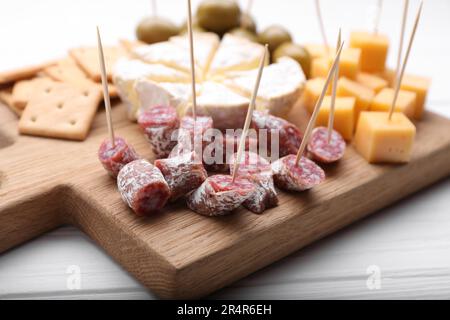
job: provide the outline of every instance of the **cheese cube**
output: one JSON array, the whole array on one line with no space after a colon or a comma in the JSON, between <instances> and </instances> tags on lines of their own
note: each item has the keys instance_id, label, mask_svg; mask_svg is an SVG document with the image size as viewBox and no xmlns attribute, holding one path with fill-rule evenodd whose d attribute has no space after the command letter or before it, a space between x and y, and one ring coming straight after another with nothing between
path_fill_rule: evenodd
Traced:
<instances>
[{"instance_id":1,"label":"cheese cube","mask_svg":"<svg viewBox=\"0 0 450 320\"><path fill-rule=\"evenodd\" d=\"M313 59L325 56L329 54L329 52L333 52L336 50L332 48L328 49L327 48L325 45L321 44L305 44L304 46L308 52L312 59Z\"/></svg>"},{"instance_id":2,"label":"cheese cube","mask_svg":"<svg viewBox=\"0 0 450 320\"><path fill-rule=\"evenodd\" d=\"M395 112L401 112L405 114L408 118L412 119L414 116L416 104L416 93L402 90L400 90L397 101L395 107ZM375 97L372 102L370 109L372 111L382 111L386 112L390 110L394 98L395 90L391 88L385 88L379 93Z\"/></svg>"},{"instance_id":3,"label":"cheese cube","mask_svg":"<svg viewBox=\"0 0 450 320\"><path fill-rule=\"evenodd\" d=\"M387 112L362 112L358 123L354 141L354 145L357 151L370 163L406 163L410 161L416 130L414 124L402 113L394 113L390 121L389 116Z\"/></svg>"},{"instance_id":4,"label":"cheese cube","mask_svg":"<svg viewBox=\"0 0 450 320\"><path fill-rule=\"evenodd\" d=\"M355 125L354 120L354 111L355 103L356 99L352 97L337 97L335 102L335 106L334 129L342 135L344 139L350 141L353 137L354 129ZM324 97L324 99L316 121L316 126L321 126L328 127L328 124L331 106L331 96Z\"/></svg>"},{"instance_id":5,"label":"cheese cube","mask_svg":"<svg viewBox=\"0 0 450 320\"><path fill-rule=\"evenodd\" d=\"M330 66L330 61L331 60L326 57L319 57L312 60L311 68L310 73L310 78L314 79L315 78L321 77L322 78L326 78L330 69L331 65Z\"/></svg>"},{"instance_id":6,"label":"cheese cube","mask_svg":"<svg viewBox=\"0 0 450 320\"><path fill-rule=\"evenodd\" d=\"M376 76L380 77L388 82L388 86L394 87L395 86L396 78L396 71L392 69L388 68L385 69L385 70L381 72L375 73Z\"/></svg>"},{"instance_id":7,"label":"cheese cube","mask_svg":"<svg viewBox=\"0 0 450 320\"><path fill-rule=\"evenodd\" d=\"M350 36L350 48L357 48L361 49L361 67L362 71L369 72L381 72L385 69L385 65L387 57L389 46L389 41L387 37L383 35L376 34L365 32L352 32Z\"/></svg>"},{"instance_id":8,"label":"cheese cube","mask_svg":"<svg viewBox=\"0 0 450 320\"><path fill-rule=\"evenodd\" d=\"M357 123L358 118L361 111L369 110L369 108L375 95L374 91L354 81L348 79L344 77L344 78L339 79L337 89L337 95L343 97L352 97L356 98L355 109L355 114L354 112L355 119L355 123Z\"/></svg>"},{"instance_id":9,"label":"cheese cube","mask_svg":"<svg viewBox=\"0 0 450 320\"><path fill-rule=\"evenodd\" d=\"M383 89L388 87L389 85L388 81L380 77L367 73L360 72L356 77L356 82L357 82L371 89L376 93L380 92Z\"/></svg>"},{"instance_id":10,"label":"cheese cube","mask_svg":"<svg viewBox=\"0 0 450 320\"><path fill-rule=\"evenodd\" d=\"M322 78L317 78L313 79L307 80L301 100L301 104L311 113L313 112L317 101L321 94L326 81L326 79ZM330 85L326 93L331 94L331 87Z\"/></svg>"},{"instance_id":11,"label":"cheese cube","mask_svg":"<svg viewBox=\"0 0 450 320\"><path fill-rule=\"evenodd\" d=\"M416 104L414 112L414 118L419 120L422 118L425 107L426 98L431 82L429 78L417 76L409 75L405 75L402 80L401 87L402 90L408 91L416 93Z\"/></svg>"},{"instance_id":12,"label":"cheese cube","mask_svg":"<svg viewBox=\"0 0 450 320\"><path fill-rule=\"evenodd\" d=\"M357 75L360 70L360 60L361 50L352 48L348 48L342 50L339 66L339 77L346 77L351 79L355 79ZM331 67L333 62L334 56L324 55L326 56L319 57L312 60L311 73L311 78L320 77L324 77L326 78Z\"/></svg>"}]
</instances>

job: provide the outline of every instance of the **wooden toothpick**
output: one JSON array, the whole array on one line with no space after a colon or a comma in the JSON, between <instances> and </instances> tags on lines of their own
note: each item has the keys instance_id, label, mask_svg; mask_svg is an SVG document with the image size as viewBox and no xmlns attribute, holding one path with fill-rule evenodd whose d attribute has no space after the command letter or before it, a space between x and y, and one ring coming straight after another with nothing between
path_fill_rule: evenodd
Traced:
<instances>
[{"instance_id":1,"label":"wooden toothpick","mask_svg":"<svg viewBox=\"0 0 450 320\"><path fill-rule=\"evenodd\" d=\"M328 127L328 145L331 141L334 126L335 108L336 99L337 91L337 85L339 77L339 66L340 58L337 64L332 86L332 93L330 109ZM337 42L336 51L341 45L341 29L339 29L338 41Z\"/></svg>"},{"instance_id":2,"label":"wooden toothpick","mask_svg":"<svg viewBox=\"0 0 450 320\"><path fill-rule=\"evenodd\" d=\"M383 0L378 0L377 4L377 8L374 25L374 33L376 36L379 32L379 26L381 18L382 11L383 5Z\"/></svg>"},{"instance_id":3,"label":"wooden toothpick","mask_svg":"<svg viewBox=\"0 0 450 320\"><path fill-rule=\"evenodd\" d=\"M234 168L232 176L233 178L233 182L235 181L240 164L242 156L243 151L245 147L245 143L248 133L256 103L256 100L261 80L265 64L268 54L268 46L266 43L265 49L260 61L259 68L254 89L252 95L252 96L247 114L246 120L244 126L242 135L240 141L237 155L235 159Z\"/></svg>"},{"instance_id":4,"label":"wooden toothpick","mask_svg":"<svg viewBox=\"0 0 450 320\"><path fill-rule=\"evenodd\" d=\"M316 12L319 24L323 42L329 55L331 55L330 49L328 43L323 20L321 12L320 4L320 0L315 0Z\"/></svg>"},{"instance_id":5,"label":"wooden toothpick","mask_svg":"<svg viewBox=\"0 0 450 320\"><path fill-rule=\"evenodd\" d=\"M155 0L150 1L153 3L151 3L152 7L152 14L155 18L157 15L157 1Z\"/></svg>"},{"instance_id":6,"label":"wooden toothpick","mask_svg":"<svg viewBox=\"0 0 450 320\"><path fill-rule=\"evenodd\" d=\"M114 149L115 145L115 139L112 121L111 108L107 77L103 49L99 28L97 25L97 38L98 46L99 60L101 72L101 76L103 89L104 100L106 112L107 124L110 140Z\"/></svg>"},{"instance_id":7,"label":"wooden toothpick","mask_svg":"<svg viewBox=\"0 0 450 320\"><path fill-rule=\"evenodd\" d=\"M406 67L414 40L416 32L420 18L423 6L423 0L420 4L416 17L413 29L410 38L406 53L401 70L398 76L397 77L395 91L393 101L390 109L389 116L389 120L391 120L394 112L395 111L395 107L398 97L402 81Z\"/></svg>"},{"instance_id":8,"label":"wooden toothpick","mask_svg":"<svg viewBox=\"0 0 450 320\"><path fill-rule=\"evenodd\" d=\"M403 14L400 38L399 49L397 59L396 74L395 72L396 78L397 79L398 79L401 66L401 60L403 49L404 39L406 24L408 10L409 4L409 0L404 0Z\"/></svg>"},{"instance_id":9,"label":"wooden toothpick","mask_svg":"<svg viewBox=\"0 0 450 320\"><path fill-rule=\"evenodd\" d=\"M193 36L192 21L191 0L187 0L188 8L188 29L189 39L190 51L191 73L192 97L193 106L193 110L194 124L195 124L197 117L197 111L196 90L196 86L195 65L195 58L194 51Z\"/></svg>"},{"instance_id":10,"label":"wooden toothpick","mask_svg":"<svg viewBox=\"0 0 450 320\"><path fill-rule=\"evenodd\" d=\"M341 52L344 44L344 42L342 42L338 50L333 62L331 69L329 70L327 78L321 94L317 102L316 103L314 111L308 124L307 128L297 155L296 162L298 166L299 162L303 155L310 138L312 131L314 128L320 108L327 91L327 89L336 70L336 68L340 59Z\"/></svg>"}]
</instances>

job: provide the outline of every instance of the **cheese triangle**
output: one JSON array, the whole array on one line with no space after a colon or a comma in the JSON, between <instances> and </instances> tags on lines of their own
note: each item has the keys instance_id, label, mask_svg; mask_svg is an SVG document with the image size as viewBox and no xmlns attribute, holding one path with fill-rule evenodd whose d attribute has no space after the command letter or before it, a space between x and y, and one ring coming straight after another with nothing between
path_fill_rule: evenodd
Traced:
<instances>
[{"instance_id":1,"label":"cheese triangle","mask_svg":"<svg viewBox=\"0 0 450 320\"><path fill-rule=\"evenodd\" d=\"M304 84L306 79L301 67L295 60L286 57L278 60L278 62L265 67L258 92L257 101L257 108L260 110L267 110L272 114L276 116L285 117L300 97L303 89ZM223 83L242 95L251 98L254 88L258 72L258 70L253 70L249 71L228 73L227 78L223 79Z\"/></svg>"},{"instance_id":2,"label":"cheese triangle","mask_svg":"<svg viewBox=\"0 0 450 320\"><path fill-rule=\"evenodd\" d=\"M265 50L264 46L230 34L226 34L223 38L221 43L211 63L210 69L208 73L210 77L223 76L225 72L234 71L242 71L256 69L258 68L260 60Z\"/></svg>"}]
</instances>

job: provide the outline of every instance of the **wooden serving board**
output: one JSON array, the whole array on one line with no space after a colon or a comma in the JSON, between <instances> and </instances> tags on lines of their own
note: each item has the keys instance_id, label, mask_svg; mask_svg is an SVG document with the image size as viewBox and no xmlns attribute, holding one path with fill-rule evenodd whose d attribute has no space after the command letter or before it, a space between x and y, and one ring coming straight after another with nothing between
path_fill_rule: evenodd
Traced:
<instances>
[{"instance_id":1,"label":"wooden serving board","mask_svg":"<svg viewBox=\"0 0 450 320\"><path fill-rule=\"evenodd\" d=\"M86 233L147 287L162 298L199 298L223 287L333 232L445 177L450 175L450 120L428 112L418 127L418 134L412 161L406 165L368 165L350 146L342 163L324 168L328 176L325 183L307 193L280 193L280 206L259 216L242 209L232 216L220 218L206 218L187 210L183 204L169 206L160 214L147 218L137 218L122 201L114 181L107 175L97 159L97 150L107 131L103 112L99 112L88 140L82 143L17 135L17 119L4 106L0 106L0 253L63 224L74 224ZM126 120L124 107L116 105L113 112L116 132L135 146L138 152L151 159L152 154L137 126Z\"/></svg>"}]
</instances>

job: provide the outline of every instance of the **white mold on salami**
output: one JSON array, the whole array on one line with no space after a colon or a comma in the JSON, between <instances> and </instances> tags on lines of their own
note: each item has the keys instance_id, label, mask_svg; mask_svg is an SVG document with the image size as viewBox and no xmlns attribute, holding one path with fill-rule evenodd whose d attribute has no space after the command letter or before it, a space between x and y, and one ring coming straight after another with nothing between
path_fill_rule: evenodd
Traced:
<instances>
[{"instance_id":1,"label":"white mold on salami","mask_svg":"<svg viewBox=\"0 0 450 320\"><path fill-rule=\"evenodd\" d=\"M325 179L325 173L321 168L312 161L304 157L301 158L298 165L296 163L296 155L291 155L280 159L272 164L272 168L274 176L275 185L281 189L292 191L303 191L308 190L322 183Z\"/></svg>"},{"instance_id":2,"label":"white mold on salami","mask_svg":"<svg viewBox=\"0 0 450 320\"><path fill-rule=\"evenodd\" d=\"M98 157L103 166L110 176L116 178L121 169L127 164L131 162L140 158L132 146L131 146L122 138L116 136L114 140L114 147L111 141L107 138L100 146L98 152Z\"/></svg>"},{"instance_id":3,"label":"white mold on salami","mask_svg":"<svg viewBox=\"0 0 450 320\"><path fill-rule=\"evenodd\" d=\"M197 157L195 157L195 152L187 153L174 157L162 160L155 161L155 165L162 173L171 191L171 201L175 201L189 193L193 190L197 189L208 177L207 173L201 161L197 161Z\"/></svg>"},{"instance_id":4,"label":"white mold on salami","mask_svg":"<svg viewBox=\"0 0 450 320\"><path fill-rule=\"evenodd\" d=\"M195 212L207 216L222 216L230 214L236 209L254 193L255 187L253 183L246 179L239 177L233 182L231 176L225 175L217 175L209 178L196 190L191 193L187 198L188 207Z\"/></svg>"},{"instance_id":5,"label":"white mold on salami","mask_svg":"<svg viewBox=\"0 0 450 320\"><path fill-rule=\"evenodd\" d=\"M170 196L170 190L160 170L146 160L136 160L123 167L118 176L117 181L118 188L123 199L134 212L139 216L145 216L159 211L165 206Z\"/></svg>"}]
</instances>

